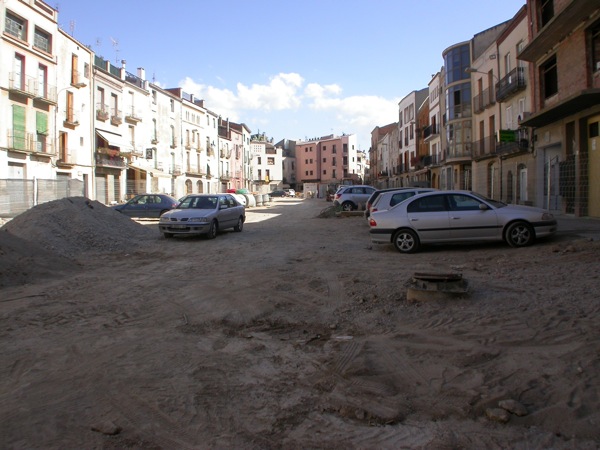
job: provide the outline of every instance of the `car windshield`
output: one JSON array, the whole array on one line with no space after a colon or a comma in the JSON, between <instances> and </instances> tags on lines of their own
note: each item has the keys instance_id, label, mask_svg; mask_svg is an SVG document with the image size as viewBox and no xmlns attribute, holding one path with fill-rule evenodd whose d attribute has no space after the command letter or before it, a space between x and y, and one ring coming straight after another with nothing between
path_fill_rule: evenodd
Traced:
<instances>
[{"instance_id":1,"label":"car windshield","mask_svg":"<svg viewBox=\"0 0 600 450\"><path fill-rule=\"evenodd\" d=\"M496 208L500 208L505 207L508 205L506 203L496 200L490 199L480 194L473 192L471 194L490 204Z\"/></svg>"},{"instance_id":2,"label":"car windshield","mask_svg":"<svg viewBox=\"0 0 600 450\"><path fill-rule=\"evenodd\" d=\"M218 203L218 197L214 196L209 196L205 197L188 197L184 198L180 204L178 205L178 209L208 209L210 210L215 209Z\"/></svg>"}]
</instances>

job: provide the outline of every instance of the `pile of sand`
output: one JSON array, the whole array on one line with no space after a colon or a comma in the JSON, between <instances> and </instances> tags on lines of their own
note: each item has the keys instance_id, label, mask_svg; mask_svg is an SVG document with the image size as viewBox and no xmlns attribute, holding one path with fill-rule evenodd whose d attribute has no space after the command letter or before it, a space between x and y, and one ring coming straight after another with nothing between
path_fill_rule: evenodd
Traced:
<instances>
[{"instance_id":1,"label":"pile of sand","mask_svg":"<svg viewBox=\"0 0 600 450\"><path fill-rule=\"evenodd\" d=\"M156 239L158 235L156 229L141 225L109 207L83 197L71 197L45 203L34 207L17 216L0 228L0 286L20 284L26 283L39 276L51 275L67 269L71 270L77 266L77 257L91 252L98 253L125 252L132 251L139 247L144 241Z\"/></svg>"}]
</instances>

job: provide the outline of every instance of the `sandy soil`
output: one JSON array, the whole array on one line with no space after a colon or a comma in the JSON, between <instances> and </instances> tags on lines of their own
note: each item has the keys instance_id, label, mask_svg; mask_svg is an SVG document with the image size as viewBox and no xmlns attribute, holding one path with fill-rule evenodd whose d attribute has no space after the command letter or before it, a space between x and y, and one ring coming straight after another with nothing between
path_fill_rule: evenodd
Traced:
<instances>
[{"instance_id":1,"label":"sandy soil","mask_svg":"<svg viewBox=\"0 0 600 450\"><path fill-rule=\"evenodd\" d=\"M195 238L166 240L159 235L155 222L137 223L96 202L74 197L33 208L0 228L0 318L1 322L0 429L2 449L53 449L340 448L453 448L595 449L600 446L600 361L599 242L566 232L526 249L513 249L504 244L430 247L415 255L401 255L390 246L372 246L366 223L361 217L341 218L319 213L330 204L322 200L277 199L268 207L250 209L243 233L225 232L213 240ZM458 273L469 283L469 294L460 298L407 302L407 284L415 272Z\"/></svg>"}]
</instances>

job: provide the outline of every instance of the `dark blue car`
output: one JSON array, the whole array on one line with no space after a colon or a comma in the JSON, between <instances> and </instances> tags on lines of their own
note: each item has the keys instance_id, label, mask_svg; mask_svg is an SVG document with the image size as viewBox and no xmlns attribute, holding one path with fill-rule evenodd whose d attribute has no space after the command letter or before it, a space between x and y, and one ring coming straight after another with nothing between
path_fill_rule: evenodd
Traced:
<instances>
[{"instance_id":1,"label":"dark blue car","mask_svg":"<svg viewBox=\"0 0 600 450\"><path fill-rule=\"evenodd\" d=\"M137 195L125 203L113 206L112 208L129 217L144 218L158 218L164 213L176 208L179 202L174 198L165 194L140 194L142 195Z\"/></svg>"}]
</instances>

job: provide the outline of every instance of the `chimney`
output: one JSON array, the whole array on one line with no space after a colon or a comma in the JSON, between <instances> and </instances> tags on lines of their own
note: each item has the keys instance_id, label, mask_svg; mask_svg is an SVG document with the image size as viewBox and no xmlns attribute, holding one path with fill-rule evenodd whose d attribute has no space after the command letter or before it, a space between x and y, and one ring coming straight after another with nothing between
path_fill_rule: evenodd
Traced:
<instances>
[{"instance_id":1,"label":"chimney","mask_svg":"<svg viewBox=\"0 0 600 450\"><path fill-rule=\"evenodd\" d=\"M141 67L140 66L137 70L137 75L139 79L145 80L145 69Z\"/></svg>"}]
</instances>

